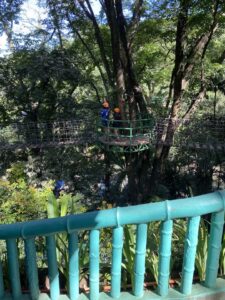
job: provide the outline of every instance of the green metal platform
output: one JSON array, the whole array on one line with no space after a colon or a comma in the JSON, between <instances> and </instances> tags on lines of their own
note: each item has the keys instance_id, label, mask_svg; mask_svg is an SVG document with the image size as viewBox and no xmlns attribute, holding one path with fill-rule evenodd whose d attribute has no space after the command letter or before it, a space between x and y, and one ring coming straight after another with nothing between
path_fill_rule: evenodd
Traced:
<instances>
[{"instance_id":1,"label":"green metal platform","mask_svg":"<svg viewBox=\"0 0 225 300\"><path fill-rule=\"evenodd\" d=\"M155 139L154 122L153 118L149 118L133 120L126 120L116 121L121 125L118 127L114 127L114 121L109 119L107 127L103 127L100 123L98 131L98 140L103 147L106 151L127 153L138 152L146 150L152 148L155 143Z\"/></svg>"}]
</instances>

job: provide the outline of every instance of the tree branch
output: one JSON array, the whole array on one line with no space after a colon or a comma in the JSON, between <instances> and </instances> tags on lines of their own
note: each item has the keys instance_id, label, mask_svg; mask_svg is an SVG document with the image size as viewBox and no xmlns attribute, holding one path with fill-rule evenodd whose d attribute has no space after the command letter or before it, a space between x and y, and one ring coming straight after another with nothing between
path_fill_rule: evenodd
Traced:
<instances>
[{"instance_id":1,"label":"tree branch","mask_svg":"<svg viewBox=\"0 0 225 300\"><path fill-rule=\"evenodd\" d=\"M91 6L89 0L85 0L88 6L88 10L86 7L83 0L78 0L79 3L84 12L88 18L92 23L94 28L96 40L99 47L100 52L104 66L111 86L113 86L113 83L112 74L108 60L106 56L106 53L103 40L102 37L98 24Z\"/></svg>"},{"instance_id":2,"label":"tree branch","mask_svg":"<svg viewBox=\"0 0 225 300\"><path fill-rule=\"evenodd\" d=\"M196 110L198 106L198 104L202 102L205 96L206 92L206 88L205 84L202 84L202 85L198 93L196 94L195 99L194 98L186 112L183 116L182 119L186 119L190 118L190 117Z\"/></svg>"},{"instance_id":3,"label":"tree branch","mask_svg":"<svg viewBox=\"0 0 225 300\"><path fill-rule=\"evenodd\" d=\"M201 86L198 92L195 96L183 117L183 119L188 119L196 110L198 106L198 105L204 98L207 90L205 82L204 70L203 66L203 62L202 60L201 77Z\"/></svg>"},{"instance_id":4,"label":"tree branch","mask_svg":"<svg viewBox=\"0 0 225 300\"><path fill-rule=\"evenodd\" d=\"M188 77L191 72L192 71L195 64L193 62L196 58L196 56L200 56L202 60L203 59L205 55L207 49L213 35L217 29L218 27L218 23L217 18L219 6L219 0L215 0L214 7L212 13L212 18L213 18L212 22L208 31L200 36L197 40L195 44L190 51L188 56L187 57L187 62L184 69L184 77Z\"/></svg>"},{"instance_id":5,"label":"tree branch","mask_svg":"<svg viewBox=\"0 0 225 300\"><path fill-rule=\"evenodd\" d=\"M115 3L117 18L117 23L120 39L121 40L125 56L125 66L127 75L129 79L129 83L128 87L130 88L130 92L134 94L136 102L139 106L141 112L147 114L147 110L143 95L141 91L141 89L137 81L134 71L131 53L131 49L129 47L128 43L127 34L126 21L123 13L122 2L121 0L117 0Z\"/></svg>"},{"instance_id":6,"label":"tree branch","mask_svg":"<svg viewBox=\"0 0 225 300\"><path fill-rule=\"evenodd\" d=\"M73 26L72 22L68 14L67 15L67 19L73 31L77 36L78 37L85 48L93 61L95 66L97 67L100 73L105 89L107 94L108 94L108 89L107 82L104 75L102 70L101 67L96 59L94 54L92 52L90 48L82 37L81 35L75 26Z\"/></svg>"},{"instance_id":7,"label":"tree branch","mask_svg":"<svg viewBox=\"0 0 225 300\"><path fill-rule=\"evenodd\" d=\"M128 38L129 42L128 47L131 48L132 43L138 27L140 21L142 10L143 4L143 0L135 0L133 12L133 15L131 21L129 25L129 33Z\"/></svg>"}]
</instances>

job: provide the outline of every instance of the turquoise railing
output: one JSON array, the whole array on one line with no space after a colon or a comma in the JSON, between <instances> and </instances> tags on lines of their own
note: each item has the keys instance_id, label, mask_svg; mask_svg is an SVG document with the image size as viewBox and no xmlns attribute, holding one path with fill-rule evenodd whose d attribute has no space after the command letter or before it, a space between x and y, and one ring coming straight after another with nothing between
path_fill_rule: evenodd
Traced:
<instances>
[{"instance_id":1,"label":"turquoise railing","mask_svg":"<svg viewBox=\"0 0 225 300\"><path fill-rule=\"evenodd\" d=\"M127 120L108 120L106 127L99 123L98 127L99 141L106 146L106 151L119 152L139 152L151 148L154 143L155 145L155 140L156 136L155 127L153 118L145 118L147 119Z\"/></svg>"},{"instance_id":2,"label":"turquoise railing","mask_svg":"<svg viewBox=\"0 0 225 300\"><path fill-rule=\"evenodd\" d=\"M107 129L105 133L103 129L104 134L108 133L107 134L109 138L112 137L120 136L122 138L133 138L137 136L141 136L147 134L152 134L152 132L154 128L154 120L150 118L145 118L147 119L126 120L108 120L107 125L108 126L104 127L101 123L99 126L102 130L102 128L107 128ZM117 126L114 126L116 122ZM117 130L117 133L115 133L115 130Z\"/></svg>"},{"instance_id":3,"label":"turquoise railing","mask_svg":"<svg viewBox=\"0 0 225 300\"><path fill-rule=\"evenodd\" d=\"M50 283L50 299L54 300L63 299L69 299L73 300L84 299L96 300L101 299L139 299L144 295L144 299L158 299L162 297L169 299L182 299L187 295L192 295L194 268L200 216L206 214L212 213L206 272L206 279L202 286L204 290L216 292L218 288L218 269L224 221L225 190L195 197L127 207L119 207L107 210L90 212L77 215L69 215L64 217L4 225L0 225L0 240L6 240L8 265L11 295L12 299L25 299L21 289L19 261L17 248L18 240L24 240L25 247L26 269L29 286L30 299L49 299L46 295L40 294L38 279L35 238L39 236L46 236L48 272ZM152 294L144 289L145 264L147 233L147 224L153 221L161 221L159 256L159 269L157 294ZM173 219L188 218L188 224L186 233L181 281L181 286L179 290L174 292L169 288L171 245L172 241ZM123 246L123 226L127 224L136 224L136 246L134 264L134 288L130 294L121 292L121 270ZM100 229L112 227L112 251L111 274L111 290L109 295L100 292L99 285L99 251ZM68 233L69 273L69 280L68 297L60 295L59 276L56 251L56 233ZM79 235L80 230L89 230L89 268L90 292L88 297L79 294ZM4 281L2 267L0 263L0 299L10 299L4 288ZM195 288L195 297L197 292ZM224 290L225 285L223 281Z\"/></svg>"}]
</instances>

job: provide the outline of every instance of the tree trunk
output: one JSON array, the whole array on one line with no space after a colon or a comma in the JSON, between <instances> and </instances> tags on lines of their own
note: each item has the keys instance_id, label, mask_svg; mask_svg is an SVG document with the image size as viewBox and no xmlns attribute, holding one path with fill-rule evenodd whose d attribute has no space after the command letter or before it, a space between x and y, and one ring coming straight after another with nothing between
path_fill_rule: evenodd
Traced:
<instances>
[{"instance_id":1,"label":"tree trunk","mask_svg":"<svg viewBox=\"0 0 225 300\"><path fill-rule=\"evenodd\" d=\"M209 43L218 26L217 21L217 17L219 1L215 1L212 12L212 23L209 27L209 30L196 39L196 41L193 46L187 45L187 34L189 3L185 0L180 0L180 8L178 16L176 39L175 58L175 65L172 73L169 93L169 97L172 97L172 104L169 115L169 121L167 127L164 129L166 133L165 138L162 142L163 143L156 146L155 157L153 164L151 176L150 192L153 192L155 186L162 175L165 165L173 140L174 135L179 125L178 125L177 120L179 116L184 93L186 91L195 66L199 60L202 62L204 58ZM204 82L204 72L202 69L201 76L201 86L195 98L183 116L183 118L189 118L194 112L204 97L206 92L206 88ZM169 99L167 102L167 108L169 105Z\"/></svg>"},{"instance_id":2,"label":"tree trunk","mask_svg":"<svg viewBox=\"0 0 225 300\"><path fill-rule=\"evenodd\" d=\"M147 175L149 166L149 151L145 151L143 152L127 154L125 155L126 161L127 170L128 182L128 201L132 204L139 204L144 202L149 199L148 198L148 185L149 179Z\"/></svg>"},{"instance_id":3,"label":"tree trunk","mask_svg":"<svg viewBox=\"0 0 225 300\"><path fill-rule=\"evenodd\" d=\"M126 22L123 13L122 3L121 0L115 1L109 0L105 0L105 6L111 33L112 53L115 78L116 78L117 94L117 99L124 119L126 118L124 108L124 93L126 90L129 113L129 120L135 120L140 113L142 116L148 113L141 88L137 81L132 60L131 43L128 39ZM147 178L146 174L149 166L149 155L144 152L125 154L128 179L128 198L131 203L140 203L145 199L147 188ZM137 1L136 13L142 5L142 1ZM134 23L136 28L138 20L134 17L135 21Z\"/></svg>"}]
</instances>

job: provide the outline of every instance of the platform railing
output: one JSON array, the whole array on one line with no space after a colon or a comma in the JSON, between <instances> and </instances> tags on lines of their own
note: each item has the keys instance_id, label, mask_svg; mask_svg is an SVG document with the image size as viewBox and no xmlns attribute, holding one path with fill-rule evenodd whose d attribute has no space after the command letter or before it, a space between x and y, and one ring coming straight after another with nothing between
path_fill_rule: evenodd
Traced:
<instances>
[{"instance_id":1,"label":"platform railing","mask_svg":"<svg viewBox=\"0 0 225 300\"><path fill-rule=\"evenodd\" d=\"M206 272L205 286L215 291L217 278L224 221L225 190L190 198L171 200L155 203L124 207L119 207L111 209L91 212L75 215L70 215L63 217L12 224L0 225L0 240L6 240L8 265L12 299L22 299L19 263L17 244L18 240L22 239L25 245L26 269L29 286L30 299L39 299L39 289L35 237L41 236L46 238L48 269L48 274L50 282L50 299L55 300L60 299L59 271L57 266L56 243L56 233L68 233L69 271L69 300L79 300L79 231L84 230L90 231L89 238L89 270L90 292L88 300L100 300L99 275L100 230L104 228L112 228L111 294L111 299L121 299L121 270L123 247L123 226L127 224L136 224L136 246L134 264L134 277L133 299L139 299L144 293L145 262L147 238L147 223L161 220L159 256L158 295L165 297L169 294L170 261L173 225L173 219L187 218L188 222L185 241L180 292L181 298L192 293L192 289L199 224L201 215L212 213ZM5 299L4 281L2 267L0 267L0 298Z\"/></svg>"}]
</instances>

